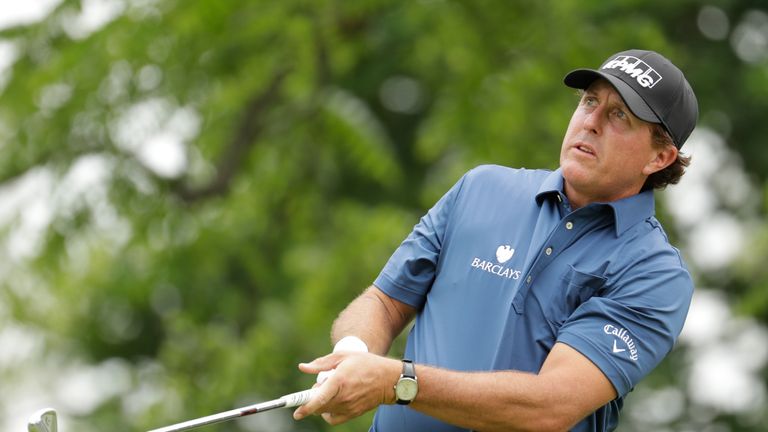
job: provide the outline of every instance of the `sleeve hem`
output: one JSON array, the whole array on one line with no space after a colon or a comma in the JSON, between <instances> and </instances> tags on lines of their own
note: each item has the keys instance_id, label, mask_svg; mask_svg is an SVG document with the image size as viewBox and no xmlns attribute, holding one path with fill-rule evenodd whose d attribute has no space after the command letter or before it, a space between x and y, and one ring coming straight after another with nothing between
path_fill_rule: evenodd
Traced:
<instances>
[{"instance_id":1,"label":"sleeve hem","mask_svg":"<svg viewBox=\"0 0 768 432\"><path fill-rule=\"evenodd\" d=\"M424 300L422 295L411 290L393 281L388 275L381 273L372 284L389 296L410 306L419 309L423 306Z\"/></svg>"}]
</instances>

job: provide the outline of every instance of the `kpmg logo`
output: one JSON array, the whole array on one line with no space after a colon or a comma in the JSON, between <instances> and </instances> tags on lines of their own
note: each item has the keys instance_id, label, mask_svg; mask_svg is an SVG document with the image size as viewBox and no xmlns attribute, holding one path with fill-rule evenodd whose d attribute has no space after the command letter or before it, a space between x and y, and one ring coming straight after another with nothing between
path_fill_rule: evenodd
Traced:
<instances>
[{"instance_id":1,"label":"kpmg logo","mask_svg":"<svg viewBox=\"0 0 768 432\"><path fill-rule=\"evenodd\" d=\"M610 61L605 64L601 69L618 69L636 80L642 87L651 88L655 86L663 77L649 65L643 61L633 56L621 55Z\"/></svg>"},{"instance_id":2,"label":"kpmg logo","mask_svg":"<svg viewBox=\"0 0 768 432\"><path fill-rule=\"evenodd\" d=\"M519 279L522 271L503 266L503 265L513 257L515 250L509 245L502 245L497 248L495 253L496 261L490 260L485 260L478 257L472 258L471 267L493 274L497 276L515 280Z\"/></svg>"}]
</instances>

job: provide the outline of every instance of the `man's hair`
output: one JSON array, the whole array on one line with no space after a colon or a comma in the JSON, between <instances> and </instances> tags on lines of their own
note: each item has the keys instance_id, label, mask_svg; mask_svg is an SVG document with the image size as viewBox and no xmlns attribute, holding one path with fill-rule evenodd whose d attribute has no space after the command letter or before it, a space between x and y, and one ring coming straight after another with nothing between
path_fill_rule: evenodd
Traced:
<instances>
[{"instance_id":1,"label":"man's hair","mask_svg":"<svg viewBox=\"0 0 768 432\"><path fill-rule=\"evenodd\" d=\"M643 190L652 189L663 189L670 184L677 184L685 172L685 169L690 165L691 157L678 152L677 158L672 164L665 168L650 175L643 186ZM661 124L651 124L652 144L655 149L663 149L667 146L674 146L674 142L669 134Z\"/></svg>"}]
</instances>

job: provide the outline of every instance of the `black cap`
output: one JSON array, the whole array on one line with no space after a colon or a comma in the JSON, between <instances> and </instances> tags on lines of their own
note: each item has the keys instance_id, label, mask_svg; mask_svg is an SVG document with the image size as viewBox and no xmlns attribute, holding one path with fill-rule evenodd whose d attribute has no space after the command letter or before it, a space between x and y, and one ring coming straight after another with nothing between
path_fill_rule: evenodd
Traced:
<instances>
[{"instance_id":1,"label":"black cap","mask_svg":"<svg viewBox=\"0 0 768 432\"><path fill-rule=\"evenodd\" d=\"M698 106L696 97L690 85L681 71L667 59L656 52L634 49L615 54L605 61L598 70L588 69L579 69L572 71L565 76L564 83L569 87L585 89L597 78L604 78L612 84L634 115L648 122L662 124L669 133L678 149L683 145L695 127L698 117Z\"/></svg>"}]
</instances>

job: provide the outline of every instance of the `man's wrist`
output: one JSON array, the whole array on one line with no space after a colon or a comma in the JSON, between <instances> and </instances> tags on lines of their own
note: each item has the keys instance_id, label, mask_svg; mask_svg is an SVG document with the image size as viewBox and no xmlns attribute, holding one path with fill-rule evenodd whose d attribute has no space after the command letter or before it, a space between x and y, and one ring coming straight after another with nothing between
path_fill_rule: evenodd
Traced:
<instances>
[{"instance_id":1,"label":"man's wrist","mask_svg":"<svg viewBox=\"0 0 768 432\"><path fill-rule=\"evenodd\" d=\"M397 403L397 397L395 389L397 382L402 374L402 361L397 359L389 359L390 361L386 368L386 375L387 377L386 382L385 397L384 404L393 405Z\"/></svg>"}]
</instances>

